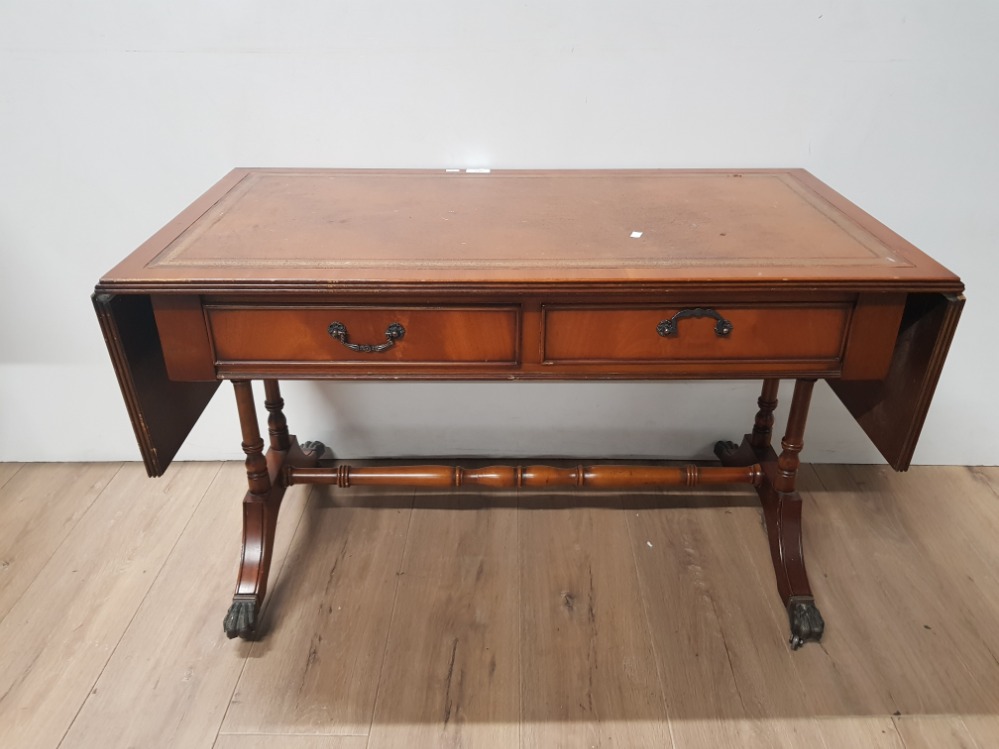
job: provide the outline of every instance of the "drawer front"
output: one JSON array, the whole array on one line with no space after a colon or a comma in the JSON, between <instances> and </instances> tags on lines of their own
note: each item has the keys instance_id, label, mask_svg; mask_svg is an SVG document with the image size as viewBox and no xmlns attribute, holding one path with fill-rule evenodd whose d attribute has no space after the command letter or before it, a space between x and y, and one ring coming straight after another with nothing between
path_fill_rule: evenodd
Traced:
<instances>
[{"instance_id":1,"label":"drawer front","mask_svg":"<svg viewBox=\"0 0 999 749\"><path fill-rule=\"evenodd\" d=\"M831 303L815 305L776 304L768 306L630 307L546 307L544 317L544 357L547 362L611 362L624 363L673 362L794 363L809 362L829 369L842 359L852 306L848 304Z\"/></svg>"},{"instance_id":2,"label":"drawer front","mask_svg":"<svg viewBox=\"0 0 999 749\"><path fill-rule=\"evenodd\" d=\"M512 364L518 361L519 307L466 308L454 307L346 307L326 305L241 306L237 305L209 305L205 308L216 361L221 365L244 362L278 362L282 364L357 363L369 366L400 364ZM339 322L342 340L331 335L329 327Z\"/></svg>"}]
</instances>

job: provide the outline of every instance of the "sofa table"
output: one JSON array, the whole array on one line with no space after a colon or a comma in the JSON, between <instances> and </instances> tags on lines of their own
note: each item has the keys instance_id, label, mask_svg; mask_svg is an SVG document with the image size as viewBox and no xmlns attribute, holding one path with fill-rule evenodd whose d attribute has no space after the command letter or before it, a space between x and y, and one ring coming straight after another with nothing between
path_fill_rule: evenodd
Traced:
<instances>
[{"instance_id":1,"label":"sofa table","mask_svg":"<svg viewBox=\"0 0 999 749\"><path fill-rule=\"evenodd\" d=\"M825 379L894 469L907 469L963 305L962 284L956 276L803 170L506 171L502 172L261 169L235 169L100 280L92 298L149 475L162 475L223 379L234 384L249 486L243 502L244 536L236 592L224 625L228 636L252 637L266 588L278 512L285 487L298 483L542 489L557 486L618 489L741 482L754 487L762 504L779 594L788 610L792 648L821 637L824 625L808 585L801 539L801 499L794 486L814 381ZM718 442L716 466L594 465L560 468L535 465L350 467L321 464L323 445L298 442L288 431L278 382L283 379L438 380L661 380L688 379L761 379L762 388L754 423L740 444ZM770 445L779 380L796 381L780 452ZM265 453L251 386L255 378L264 382L269 444Z\"/></svg>"}]
</instances>

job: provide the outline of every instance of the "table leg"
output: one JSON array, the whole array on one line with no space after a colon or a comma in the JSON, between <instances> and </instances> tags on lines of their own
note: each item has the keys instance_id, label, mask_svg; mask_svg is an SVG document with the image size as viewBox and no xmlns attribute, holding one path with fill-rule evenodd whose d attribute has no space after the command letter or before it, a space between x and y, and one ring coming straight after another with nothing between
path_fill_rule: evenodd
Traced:
<instances>
[{"instance_id":1,"label":"table leg","mask_svg":"<svg viewBox=\"0 0 999 749\"><path fill-rule=\"evenodd\" d=\"M723 465L746 465L759 461L763 467L764 479L757 489L763 509L778 590L788 613L792 648L796 649L809 640L820 640L824 630L824 620L815 605L805 568L801 531L802 500L795 488L796 477L809 405L815 379L796 379L786 432L781 444L782 452L778 457L771 446L773 412L776 408L778 380L767 379L764 384L752 433L745 436L741 445L728 442L717 442L715 451Z\"/></svg>"},{"instance_id":2,"label":"table leg","mask_svg":"<svg viewBox=\"0 0 999 749\"><path fill-rule=\"evenodd\" d=\"M286 418L283 412L284 401L280 393L278 380L265 380L265 407L269 413L268 420L268 428L270 439L270 446L272 450L287 451L290 446L290 439Z\"/></svg>"},{"instance_id":3,"label":"table leg","mask_svg":"<svg viewBox=\"0 0 999 749\"><path fill-rule=\"evenodd\" d=\"M318 442L299 447L295 438L289 434L277 380L265 380L265 388L270 448L265 457L263 440L260 435L251 380L233 380L240 422L249 489L243 500L243 543L236 590L232 604L224 620L224 629L228 637L252 638L256 631L257 620L265 595L278 515L285 488L281 475L285 463L303 467L316 465L325 448Z\"/></svg>"},{"instance_id":4,"label":"table leg","mask_svg":"<svg viewBox=\"0 0 999 749\"><path fill-rule=\"evenodd\" d=\"M720 441L715 444L714 451L723 465L734 466L750 465L774 454L771 449L771 438L774 421L773 414L778 404L777 397L780 379L765 379L758 402L759 411L757 412L751 434L745 436L742 444L738 445L730 441Z\"/></svg>"},{"instance_id":5,"label":"table leg","mask_svg":"<svg viewBox=\"0 0 999 749\"><path fill-rule=\"evenodd\" d=\"M815 604L805 569L801 530L802 500L795 488L795 483L805 426L814 380L800 379L796 381L785 435L781 443L782 451L776 463L776 470L769 473L770 481L766 481L759 489L765 517L779 592L788 612L791 633L790 642L793 649L797 649L807 641L820 639L824 630L824 621Z\"/></svg>"},{"instance_id":6,"label":"table leg","mask_svg":"<svg viewBox=\"0 0 999 749\"><path fill-rule=\"evenodd\" d=\"M762 391L758 401L759 410L755 418L754 426L751 435L750 442L756 450L767 450L771 445L772 430L774 423L774 418L773 414L778 404L777 398L780 379L764 379Z\"/></svg>"}]
</instances>

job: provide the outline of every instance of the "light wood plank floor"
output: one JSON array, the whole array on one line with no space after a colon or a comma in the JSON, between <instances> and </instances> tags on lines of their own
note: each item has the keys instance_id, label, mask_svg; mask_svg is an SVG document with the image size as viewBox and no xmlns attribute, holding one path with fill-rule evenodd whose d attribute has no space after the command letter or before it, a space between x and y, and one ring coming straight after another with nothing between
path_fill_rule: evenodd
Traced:
<instances>
[{"instance_id":1,"label":"light wood plank floor","mask_svg":"<svg viewBox=\"0 0 999 749\"><path fill-rule=\"evenodd\" d=\"M619 495L427 493L294 487L285 497L261 642L226 641L220 626L234 582L245 477L241 463L178 463L163 479L149 480L139 464L0 464L0 748L127 747L349 749L393 747L935 747L993 747L999 738L999 469L917 467L902 475L877 466L804 466L801 477L809 574L828 627L824 641L791 653L758 508L750 491L741 489Z\"/></svg>"}]
</instances>

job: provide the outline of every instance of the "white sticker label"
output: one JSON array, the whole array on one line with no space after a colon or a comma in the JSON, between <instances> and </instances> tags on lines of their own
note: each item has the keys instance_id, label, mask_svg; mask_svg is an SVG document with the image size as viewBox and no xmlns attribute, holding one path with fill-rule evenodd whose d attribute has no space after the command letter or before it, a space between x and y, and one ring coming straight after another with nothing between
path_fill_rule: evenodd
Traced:
<instances>
[{"instance_id":1,"label":"white sticker label","mask_svg":"<svg viewBox=\"0 0 999 749\"><path fill-rule=\"evenodd\" d=\"M630 235L631 238L641 238L643 234L643 232L639 231L632 231Z\"/></svg>"},{"instance_id":2,"label":"white sticker label","mask_svg":"<svg viewBox=\"0 0 999 749\"><path fill-rule=\"evenodd\" d=\"M465 170L467 174L487 174L491 172L491 169L487 168L469 168Z\"/></svg>"}]
</instances>

